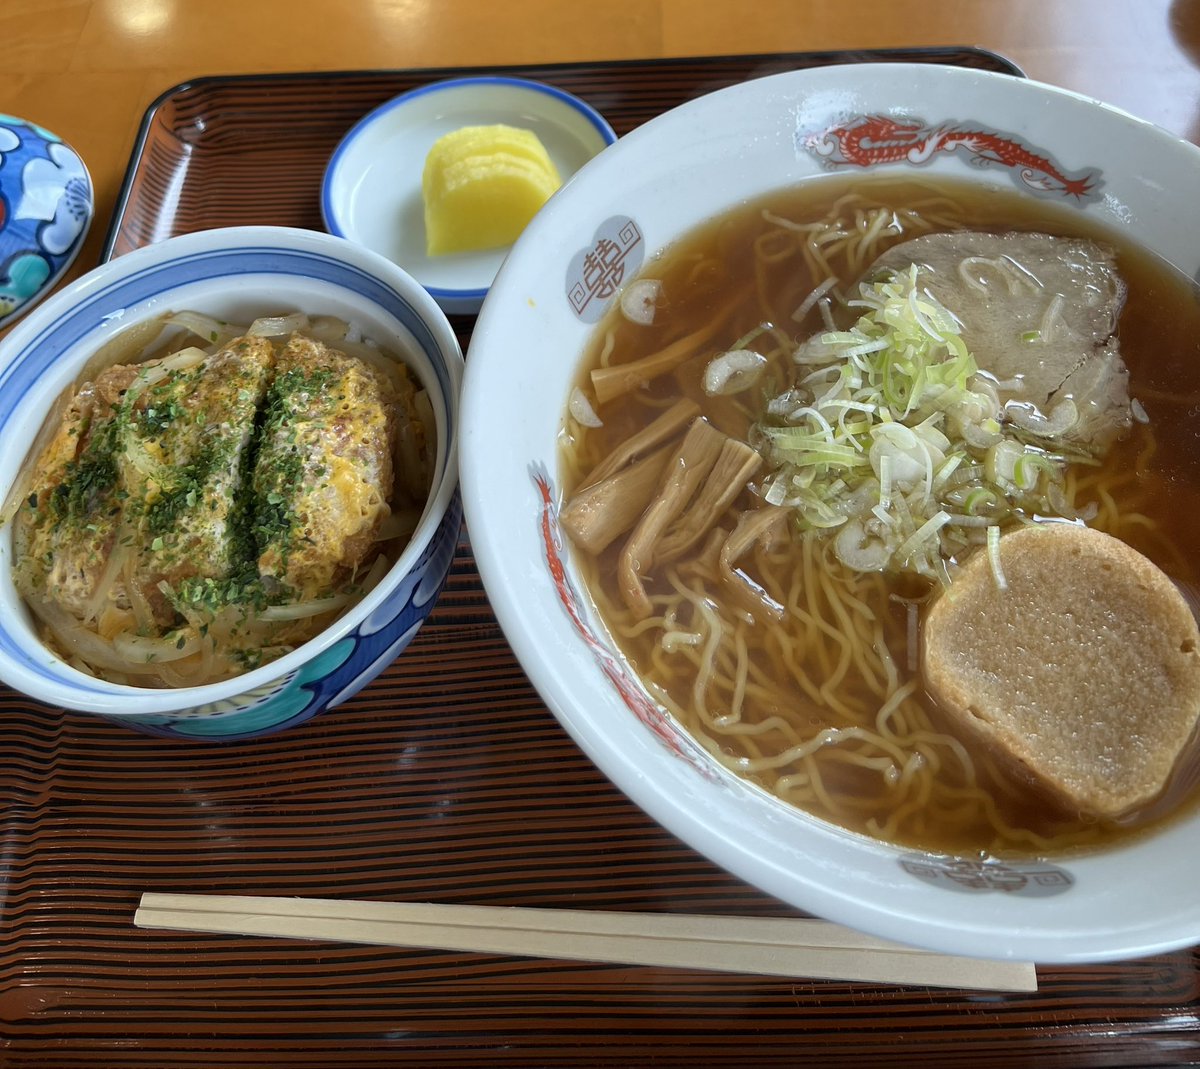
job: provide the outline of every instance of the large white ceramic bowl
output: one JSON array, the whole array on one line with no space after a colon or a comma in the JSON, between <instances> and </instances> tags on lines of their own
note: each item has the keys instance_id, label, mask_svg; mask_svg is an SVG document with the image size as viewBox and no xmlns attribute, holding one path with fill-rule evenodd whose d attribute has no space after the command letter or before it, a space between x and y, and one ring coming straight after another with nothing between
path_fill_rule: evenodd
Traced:
<instances>
[{"instance_id":1,"label":"large white ceramic bowl","mask_svg":"<svg viewBox=\"0 0 1200 1069\"><path fill-rule=\"evenodd\" d=\"M382 582L318 636L286 656L224 683L181 689L143 689L109 683L81 673L47 652L11 580L11 529L0 530L0 680L46 703L100 715L155 734L184 738L245 739L293 726L350 697L396 658L430 612L455 552L462 513L457 488L458 405L463 355L442 311L415 280L382 256L343 239L303 230L271 227L242 227L198 232L139 249L95 269L40 305L0 345L0 499L5 498L21 463L55 397L72 382L89 356L126 328L169 311L197 310L235 324L293 312L334 315L358 324L364 337L403 357L429 394L437 422L434 485L418 528Z\"/></svg>"},{"instance_id":2,"label":"large white ceramic bowl","mask_svg":"<svg viewBox=\"0 0 1200 1069\"><path fill-rule=\"evenodd\" d=\"M764 890L815 914L890 938L947 952L987 957L1072 962L1134 956L1200 942L1200 814L1108 851L1052 863L1003 864L914 854L845 831L789 807L719 768L653 704L612 650L578 580L569 545L556 529L557 445L571 384L595 320L639 264L707 218L757 196L837 170L865 173L868 169L943 175L1055 199L1129 234L1193 276L1200 267L1200 217L1194 199L1200 184L1200 150L1122 112L1062 90L1003 75L920 65L860 65L783 74L736 86L687 104L638 129L596 159L537 217L513 249L485 302L471 346L465 383L461 469L467 522L480 572L499 619L528 674L555 715L600 768L653 817L704 854ZM891 138L879 127L865 144L855 136L872 115L916 127Z\"/></svg>"}]
</instances>

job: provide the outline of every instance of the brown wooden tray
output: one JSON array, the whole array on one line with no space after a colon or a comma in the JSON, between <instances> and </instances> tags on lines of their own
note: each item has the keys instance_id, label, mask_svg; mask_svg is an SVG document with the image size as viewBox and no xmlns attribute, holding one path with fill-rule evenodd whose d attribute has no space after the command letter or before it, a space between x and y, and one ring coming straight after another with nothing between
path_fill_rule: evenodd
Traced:
<instances>
[{"instance_id":1,"label":"brown wooden tray","mask_svg":"<svg viewBox=\"0 0 1200 1069\"><path fill-rule=\"evenodd\" d=\"M410 649L371 686L338 709L274 738L233 745L163 741L33 703L1 688L0 1064L7 1066L573 1066L1138 1066L1200 1064L1198 961L1190 951L1109 966L1040 970L1040 992L1010 996L366 947L150 932L131 927L135 901L144 890L425 900L501 905L785 915L789 910L722 871L661 829L608 783L561 729L528 683L495 622L464 539L445 593ZM417 84L470 71L439 70L213 78L182 85L162 96L145 117L105 247L106 257L186 231L240 222L320 227L319 186L326 159L343 133L373 106ZM511 68L505 72L552 82L590 101L622 133L689 97L751 77L797 67L871 59L933 61L1020 73L1006 61L981 50L806 54ZM466 343L473 321L462 316L455 325Z\"/></svg>"}]
</instances>

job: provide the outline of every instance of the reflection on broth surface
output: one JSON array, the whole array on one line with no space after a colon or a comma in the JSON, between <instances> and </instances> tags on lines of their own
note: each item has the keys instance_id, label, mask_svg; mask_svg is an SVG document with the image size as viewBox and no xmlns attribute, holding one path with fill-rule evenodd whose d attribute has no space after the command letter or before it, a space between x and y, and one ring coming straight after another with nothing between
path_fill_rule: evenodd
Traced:
<instances>
[{"instance_id":1,"label":"reflection on broth surface","mask_svg":"<svg viewBox=\"0 0 1200 1069\"><path fill-rule=\"evenodd\" d=\"M1073 210L1027 196L951 182L859 181L831 178L745 206L699 229L646 266L654 317L646 324L614 307L599 326L585 356L564 438L562 519L601 617L651 693L725 765L791 803L848 828L894 842L954 853L1042 855L1089 847L1130 834L1181 808L1194 783L1190 749L1156 802L1115 819L1066 810L1001 757L957 730L928 697L919 673L919 629L927 606L972 552L997 554L996 536L1032 521L1075 521L1114 535L1148 557L1186 590L1196 590L1198 452L1189 413L1200 404L1200 307L1191 280ZM1026 655L1038 672L1057 670L1031 650ZM912 238L960 233L902 249Z\"/></svg>"}]
</instances>

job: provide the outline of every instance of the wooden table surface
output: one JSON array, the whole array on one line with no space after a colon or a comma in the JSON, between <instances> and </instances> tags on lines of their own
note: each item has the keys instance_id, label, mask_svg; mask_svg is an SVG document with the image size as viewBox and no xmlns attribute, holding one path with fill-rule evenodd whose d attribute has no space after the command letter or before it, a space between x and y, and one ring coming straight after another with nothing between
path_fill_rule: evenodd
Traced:
<instances>
[{"instance_id":1,"label":"wooden table surface","mask_svg":"<svg viewBox=\"0 0 1200 1069\"><path fill-rule=\"evenodd\" d=\"M253 893L452 900L493 904L776 914L780 908L676 842L615 792L542 709L494 624L465 546L438 610L406 656L406 672L348 703L344 712L250 747L181 746L0 697L0 1066L483 1066L508 1065L1107 1066L1200 1065L1200 956L1190 951L1110 966L1042 971L1040 995L1009 997L633 968L134 932L130 907L140 890L188 890ZM0 111L36 121L64 137L84 156L97 188L97 216L73 276L96 263L145 110L172 86L209 75L513 65L841 49L976 45L1007 56L1031 77L1095 96L1200 144L1200 0L750 0L742 4L674 0L619 0L581 5L535 0L1 0ZM429 712L449 687L462 697L450 711ZM538 787L522 771L536 757Z\"/></svg>"}]
</instances>

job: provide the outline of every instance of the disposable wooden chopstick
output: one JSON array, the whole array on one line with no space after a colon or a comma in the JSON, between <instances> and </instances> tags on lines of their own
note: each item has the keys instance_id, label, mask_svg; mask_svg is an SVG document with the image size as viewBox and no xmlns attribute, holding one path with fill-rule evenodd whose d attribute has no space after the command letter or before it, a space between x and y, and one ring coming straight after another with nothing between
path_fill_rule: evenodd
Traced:
<instances>
[{"instance_id":1,"label":"disposable wooden chopstick","mask_svg":"<svg viewBox=\"0 0 1200 1069\"><path fill-rule=\"evenodd\" d=\"M786 976L1005 991L1037 991L1036 973L1032 964L948 956L894 944L821 920L635 913L315 899L144 893L133 921L138 927L332 941Z\"/></svg>"}]
</instances>

